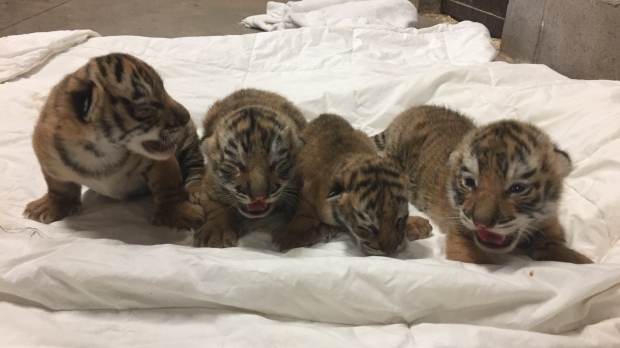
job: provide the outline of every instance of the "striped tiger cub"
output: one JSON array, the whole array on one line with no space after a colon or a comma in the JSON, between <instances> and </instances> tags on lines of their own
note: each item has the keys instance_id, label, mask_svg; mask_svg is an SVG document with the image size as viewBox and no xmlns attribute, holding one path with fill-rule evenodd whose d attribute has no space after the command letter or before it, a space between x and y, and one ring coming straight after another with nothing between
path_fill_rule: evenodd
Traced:
<instances>
[{"instance_id":1,"label":"striped tiger cub","mask_svg":"<svg viewBox=\"0 0 620 348\"><path fill-rule=\"evenodd\" d=\"M299 183L297 176L297 158L304 144L298 134L306 125L306 121L300 110L285 98L275 93L254 89L242 89L216 102L208 111L203 121L204 133L201 139L201 148L207 159L207 172L203 180L201 201L206 217L206 222L194 234L193 245L197 247L229 247L235 245L246 222L267 217L276 211L285 213L294 211L298 199Z\"/></svg>"},{"instance_id":2,"label":"striped tiger cub","mask_svg":"<svg viewBox=\"0 0 620 348\"><path fill-rule=\"evenodd\" d=\"M166 92L162 79L154 69L143 61L130 55L115 53L90 59L87 64L67 76L53 88L41 112L33 134L33 146L49 190L43 197L28 204L24 212L25 217L44 223L51 223L81 210L81 185L85 186L103 195L118 199L126 199L152 191L157 208L151 222L179 228L199 227L203 220L203 213L200 206L189 203L188 198L197 203L200 193L200 185L204 170L204 160L200 152L196 129L187 110Z\"/></svg>"},{"instance_id":3,"label":"striped tiger cub","mask_svg":"<svg viewBox=\"0 0 620 348\"><path fill-rule=\"evenodd\" d=\"M427 213L446 234L446 257L451 260L480 264L493 263L490 255L507 253L518 247L524 248L534 260L541 260L577 263L592 263L590 259L566 246L563 230L558 220L557 208L561 195L563 180L571 172L571 162L567 153L559 149L543 131L528 123L512 120L494 122L482 127L476 127L471 119L448 109L436 106L420 106L407 110L397 117L382 134L374 137L375 143L385 151L386 156L402 164L409 175L410 185L409 201L420 210Z\"/></svg>"},{"instance_id":4,"label":"striped tiger cub","mask_svg":"<svg viewBox=\"0 0 620 348\"><path fill-rule=\"evenodd\" d=\"M432 228L426 219L419 217L409 217L407 194L408 185L407 178L395 162L377 155L377 149L365 133L354 129L343 117L329 114L323 114L308 124L301 135L306 144L300 155L300 167L303 179L303 185L299 207L291 221L273 232L273 241L281 250L309 246L318 242L326 242L341 229L351 233L363 253L367 255L390 255L406 244L406 237L414 235L410 229L415 225L420 236L427 237Z\"/></svg>"}]
</instances>

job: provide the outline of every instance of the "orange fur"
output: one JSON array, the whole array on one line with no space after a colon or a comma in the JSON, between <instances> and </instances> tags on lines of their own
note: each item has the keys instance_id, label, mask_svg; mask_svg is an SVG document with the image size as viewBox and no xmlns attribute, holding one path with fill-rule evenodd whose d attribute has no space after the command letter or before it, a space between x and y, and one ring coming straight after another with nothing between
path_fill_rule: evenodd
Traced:
<instances>
[{"instance_id":1,"label":"orange fur","mask_svg":"<svg viewBox=\"0 0 620 348\"><path fill-rule=\"evenodd\" d=\"M86 186L104 195L119 199L129 198L151 191L158 207L152 222L182 228L189 228L199 225L203 219L202 209L187 202L187 196L195 200L204 168L203 158L199 151L196 130L186 109L168 95L157 72L143 61L125 54L110 54L91 59L87 64L67 76L53 88L42 110L33 135L33 147L48 187L48 193L41 198L27 205L24 214L28 218L45 223L59 220L78 211L81 206L81 185Z\"/></svg>"},{"instance_id":2,"label":"orange fur","mask_svg":"<svg viewBox=\"0 0 620 348\"><path fill-rule=\"evenodd\" d=\"M297 157L303 145L298 133L307 125L305 119L299 110L285 98L275 93L254 89L244 89L235 92L214 104L209 110L203 121L205 131L201 147L208 160L208 170L203 180L201 201L207 220L194 234L193 245L197 247L230 247L236 244L244 224L248 219L263 219L277 211L292 212L296 209L299 187L297 169Z\"/></svg>"},{"instance_id":3,"label":"orange fur","mask_svg":"<svg viewBox=\"0 0 620 348\"><path fill-rule=\"evenodd\" d=\"M432 218L447 235L446 253L447 259L475 263L490 263L492 253L508 253L516 247L522 247L536 260L549 260L579 263L593 262L565 245L564 234L557 217L557 209L564 177L569 174L571 167L569 155L558 149L546 134L531 124L513 120L498 121L482 127L476 127L470 119L446 108L434 106L420 106L407 110L397 117L383 133L374 137L375 143L383 148L387 157L399 162L408 173L411 185L409 201Z\"/></svg>"},{"instance_id":4,"label":"orange fur","mask_svg":"<svg viewBox=\"0 0 620 348\"><path fill-rule=\"evenodd\" d=\"M323 114L309 124L301 135L306 144L300 156L300 165L303 181L300 205L290 223L273 231L273 241L282 250L308 246L320 242L328 241L339 230L349 231L353 236L364 253L370 255L382 255L394 253L403 244L407 230L408 206L405 194L407 186L406 177L394 162L378 156L376 148L363 132L356 130L344 119L335 115ZM419 227L411 225L409 230Z\"/></svg>"}]
</instances>

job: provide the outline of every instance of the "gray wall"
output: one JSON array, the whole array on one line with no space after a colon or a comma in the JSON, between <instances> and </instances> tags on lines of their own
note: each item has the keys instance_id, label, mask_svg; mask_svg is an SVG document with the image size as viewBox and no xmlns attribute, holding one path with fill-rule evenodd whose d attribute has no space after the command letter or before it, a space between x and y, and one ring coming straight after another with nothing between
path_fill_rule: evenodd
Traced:
<instances>
[{"instance_id":1,"label":"gray wall","mask_svg":"<svg viewBox=\"0 0 620 348\"><path fill-rule=\"evenodd\" d=\"M620 0L510 0L502 38L501 53L518 62L542 63L566 76L579 79L603 79L620 80Z\"/></svg>"}]
</instances>

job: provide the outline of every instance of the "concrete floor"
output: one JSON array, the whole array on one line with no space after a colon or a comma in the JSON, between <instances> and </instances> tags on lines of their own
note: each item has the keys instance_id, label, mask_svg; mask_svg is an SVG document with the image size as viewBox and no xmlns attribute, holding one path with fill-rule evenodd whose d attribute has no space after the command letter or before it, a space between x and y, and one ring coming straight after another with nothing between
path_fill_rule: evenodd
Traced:
<instances>
[{"instance_id":1,"label":"concrete floor","mask_svg":"<svg viewBox=\"0 0 620 348\"><path fill-rule=\"evenodd\" d=\"M62 30L91 29L104 36L125 35L132 35L154 37L169 37L231 35L253 33L258 31L246 28L239 22L248 16L265 13L267 0L83 0L0 0L0 37L4 36L46 31ZM441 17L421 16L416 28L428 27L442 22Z\"/></svg>"}]
</instances>

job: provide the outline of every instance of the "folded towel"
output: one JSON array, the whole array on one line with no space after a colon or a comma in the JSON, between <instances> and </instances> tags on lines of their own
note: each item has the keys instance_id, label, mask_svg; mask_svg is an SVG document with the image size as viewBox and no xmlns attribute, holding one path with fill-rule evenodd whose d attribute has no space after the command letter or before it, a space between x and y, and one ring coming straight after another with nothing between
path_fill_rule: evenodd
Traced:
<instances>
[{"instance_id":1,"label":"folded towel","mask_svg":"<svg viewBox=\"0 0 620 348\"><path fill-rule=\"evenodd\" d=\"M266 14L247 17L242 22L246 27L257 28L266 31L271 31L305 27L327 26L342 27L362 27L379 29L384 28L407 28L417 23L417 11L414 5L408 0L303 0L301 1L291 1L287 3L268 2Z\"/></svg>"}]
</instances>

